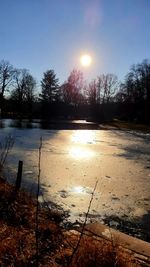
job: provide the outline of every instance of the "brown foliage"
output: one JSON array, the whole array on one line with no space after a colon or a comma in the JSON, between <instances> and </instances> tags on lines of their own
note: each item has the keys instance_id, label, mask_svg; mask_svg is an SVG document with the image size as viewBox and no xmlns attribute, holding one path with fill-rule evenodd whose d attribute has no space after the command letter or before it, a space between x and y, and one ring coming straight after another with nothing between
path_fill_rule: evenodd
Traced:
<instances>
[{"instance_id":1,"label":"brown foliage","mask_svg":"<svg viewBox=\"0 0 150 267\"><path fill-rule=\"evenodd\" d=\"M82 237L82 238L79 246L72 260L69 264L69 267L108 267L137 267L141 266L134 258L133 254L129 251L124 249L119 246L115 245L114 247L113 242L107 241L101 238L97 238L92 236L88 236L87 234ZM76 245L78 238L77 232L76 234L71 234L66 236L65 239L66 245L64 245L64 249L62 253L63 257L60 256L60 258L64 264L63 266L68 266L67 263L72 254L72 250ZM68 248L68 244L70 248L69 250Z\"/></svg>"},{"instance_id":2,"label":"brown foliage","mask_svg":"<svg viewBox=\"0 0 150 267\"><path fill-rule=\"evenodd\" d=\"M95 267L99 266L104 267L111 266L122 267L138 267L142 265L136 263L132 254L118 246L113 246L113 243L99 238L83 234L79 245L74 254L74 250L77 245L81 234L77 231L66 231L59 226L58 221L58 214L56 217L56 209L54 212L48 209L39 208L39 214L38 243L39 253L38 266L49 267L65 266L68 267ZM5 267L3 266L20 267L37 266L36 249L36 203L35 199L25 192L21 191L17 194L15 194L14 187L10 185L0 178L0 266Z\"/></svg>"},{"instance_id":3,"label":"brown foliage","mask_svg":"<svg viewBox=\"0 0 150 267\"><path fill-rule=\"evenodd\" d=\"M36 262L36 240L35 236L36 220L36 209L35 200L26 193L22 191L15 195L14 187L8 184L2 179L0 179L0 242L0 266L35 266ZM56 249L62 241L62 237L61 228L55 223L53 213L45 209L40 209L39 212L39 253L39 265L43 266L43 263L46 259L51 257Z\"/></svg>"}]
</instances>

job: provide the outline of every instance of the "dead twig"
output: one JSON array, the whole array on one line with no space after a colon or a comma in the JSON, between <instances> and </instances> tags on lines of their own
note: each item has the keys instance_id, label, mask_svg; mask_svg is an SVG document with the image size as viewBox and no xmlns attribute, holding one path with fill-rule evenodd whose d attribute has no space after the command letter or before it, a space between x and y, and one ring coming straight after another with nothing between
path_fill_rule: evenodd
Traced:
<instances>
[{"instance_id":1,"label":"dead twig","mask_svg":"<svg viewBox=\"0 0 150 267\"><path fill-rule=\"evenodd\" d=\"M73 258L79 247L82 237L83 236L85 227L87 222L88 216L90 210L94 195L98 182L98 180L97 180L94 187L93 192L92 191L91 197L88 208L85 218L82 228L79 239L78 240L76 247L74 249L69 262L69 267L72 262Z\"/></svg>"},{"instance_id":2,"label":"dead twig","mask_svg":"<svg viewBox=\"0 0 150 267\"><path fill-rule=\"evenodd\" d=\"M39 223L38 219L39 209L39 203L38 199L40 190L40 183L41 167L41 157L42 141L42 137L40 137L39 153L38 164L38 176L37 191L36 198L37 202L36 209L36 263L37 267L39 266L39 249L38 236L39 232L38 234Z\"/></svg>"},{"instance_id":3,"label":"dead twig","mask_svg":"<svg viewBox=\"0 0 150 267\"><path fill-rule=\"evenodd\" d=\"M14 138L10 135L9 135L5 137L5 141L4 146L0 141L0 167L1 169L4 165L9 152L13 146L14 144Z\"/></svg>"}]
</instances>

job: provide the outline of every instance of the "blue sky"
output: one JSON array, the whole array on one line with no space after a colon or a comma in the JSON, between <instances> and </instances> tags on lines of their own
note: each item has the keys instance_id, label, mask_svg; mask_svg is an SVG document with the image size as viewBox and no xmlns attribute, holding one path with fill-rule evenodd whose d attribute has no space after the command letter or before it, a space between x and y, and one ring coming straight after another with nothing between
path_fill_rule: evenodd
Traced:
<instances>
[{"instance_id":1,"label":"blue sky","mask_svg":"<svg viewBox=\"0 0 150 267\"><path fill-rule=\"evenodd\" d=\"M99 74L106 73L113 73L117 75L120 80L122 80L132 64L141 62L145 58L150 58L150 0L0 0L0 59L5 59L18 68L27 68L39 82L45 70L53 68L61 83L65 81L73 68L79 69L83 72L86 79L90 80L96 78ZM85 52L91 53L93 59L93 64L86 70L81 66L79 61L80 55Z\"/></svg>"}]
</instances>

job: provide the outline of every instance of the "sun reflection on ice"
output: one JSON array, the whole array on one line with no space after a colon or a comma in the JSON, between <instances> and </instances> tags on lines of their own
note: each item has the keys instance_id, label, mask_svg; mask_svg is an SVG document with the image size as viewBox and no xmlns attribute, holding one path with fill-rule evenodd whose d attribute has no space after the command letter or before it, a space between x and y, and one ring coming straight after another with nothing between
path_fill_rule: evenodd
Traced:
<instances>
[{"instance_id":1,"label":"sun reflection on ice","mask_svg":"<svg viewBox=\"0 0 150 267\"><path fill-rule=\"evenodd\" d=\"M77 186L78 185L74 186L71 188L71 192L73 193L80 194L92 194L92 189L91 188L79 185Z\"/></svg>"},{"instance_id":2,"label":"sun reflection on ice","mask_svg":"<svg viewBox=\"0 0 150 267\"><path fill-rule=\"evenodd\" d=\"M75 188L74 186L72 191L75 193L82 194L80 193L85 193L85 191L83 187L81 186L75 186Z\"/></svg>"},{"instance_id":3,"label":"sun reflection on ice","mask_svg":"<svg viewBox=\"0 0 150 267\"><path fill-rule=\"evenodd\" d=\"M94 150L93 150L86 145L91 144L93 144L95 139L95 133L93 131L87 130L75 130L73 133L72 137L71 135L71 140L73 144L74 145L69 148L69 155L74 158L78 160L79 159L89 159L94 156Z\"/></svg>"},{"instance_id":4,"label":"sun reflection on ice","mask_svg":"<svg viewBox=\"0 0 150 267\"><path fill-rule=\"evenodd\" d=\"M74 132L71 138L74 143L84 144L88 144L92 143L93 145L95 138L95 133L93 131L89 130L78 130L74 131Z\"/></svg>"},{"instance_id":5,"label":"sun reflection on ice","mask_svg":"<svg viewBox=\"0 0 150 267\"><path fill-rule=\"evenodd\" d=\"M94 152L83 147L71 147L69 151L69 155L74 158L77 159L88 159L92 157L93 157L94 153Z\"/></svg>"}]
</instances>

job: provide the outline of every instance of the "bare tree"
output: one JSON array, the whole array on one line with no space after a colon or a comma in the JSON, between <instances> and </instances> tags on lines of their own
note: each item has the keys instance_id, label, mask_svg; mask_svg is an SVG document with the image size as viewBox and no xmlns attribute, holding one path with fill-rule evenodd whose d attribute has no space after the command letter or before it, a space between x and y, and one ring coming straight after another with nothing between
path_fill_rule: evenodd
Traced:
<instances>
[{"instance_id":1,"label":"bare tree","mask_svg":"<svg viewBox=\"0 0 150 267\"><path fill-rule=\"evenodd\" d=\"M118 88L118 80L116 75L112 74L103 74L99 76L98 76L97 80L93 80L89 85L88 90L88 94L89 102L95 104L109 103L112 99L113 96L115 96L116 91Z\"/></svg>"},{"instance_id":2,"label":"bare tree","mask_svg":"<svg viewBox=\"0 0 150 267\"><path fill-rule=\"evenodd\" d=\"M140 64L136 64L132 65L129 71L125 77L124 83L121 86L117 95L117 98L118 102L122 102L124 104L119 106L123 109L123 117L129 120L133 120L137 122L148 123L150 122L150 108L149 110L150 102L150 61L148 60L143 60Z\"/></svg>"},{"instance_id":3,"label":"bare tree","mask_svg":"<svg viewBox=\"0 0 150 267\"><path fill-rule=\"evenodd\" d=\"M83 100L83 93L84 83L83 76L82 72L79 71L74 69L70 74L67 80L62 86L62 98L65 103L70 104L76 106L82 102Z\"/></svg>"},{"instance_id":4,"label":"bare tree","mask_svg":"<svg viewBox=\"0 0 150 267\"><path fill-rule=\"evenodd\" d=\"M89 85L87 91L87 95L89 104L92 106L96 105L98 101L98 92L97 88L98 90L98 85L96 80L93 80Z\"/></svg>"},{"instance_id":5,"label":"bare tree","mask_svg":"<svg viewBox=\"0 0 150 267\"><path fill-rule=\"evenodd\" d=\"M136 71L139 79L140 81L141 93L143 98L147 100L149 103L150 101L150 61L146 59L141 62L143 63L137 65L136 67Z\"/></svg>"},{"instance_id":6,"label":"bare tree","mask_svg":"<svg viewBox=\"0 0 150 267\"><path fill-rule=\"evenodd\" d=\"M19 116L22 117L23 109L25 106L28 107L28 113L31 113L32 111L32 106L34 99L34 90L36 83L35 79L32 76L26 69L18 69L20 70L15 70L15 74L14 76L15 84L14 82L15 89L12 91L11 98L16 104L17 111Z\"/></svg>"},{"instance_id":7,"label":"bare tree","mask_svg":"<svg viewBox=\"0 0 150 267\"><path fill-rule=\"evenodd\" d=\"M104 75L104 73L99 79L103 81L101 81L102 87L102 103L109 103L112 98L115 94L116 91L118 87L118 80L116 75L112 74L108 74Z\"/></svg>"},{"instance_id":8,"label":"bare tree","mask_svg":"<svg viewBox=\"0 0 150 267\"><path fill-rule=\"evenodd\" d=\"M150 101L150 64L148 60L144 60L141 64L133 65L131 66L130 70L127 75L126 75L124 84L123 85L123 91L125 98L126 102L133 103L137 103L147 100L145 101Z\"/></svg>"},{"instance_id":9,"label":"bare tree","mask_svg":"<svg viewBox=\"0 0 150 267\"><path fill-rule=\"evenodd\" d=\"M13 66L7 61L3 60L1 61L0 62L0 107L1 111L3 109L3 105L4 95L6 91L8 91L12 83L12 81L14 77L14 70Z\"/></svg>"}]
</instances>

